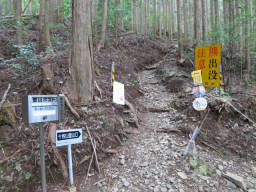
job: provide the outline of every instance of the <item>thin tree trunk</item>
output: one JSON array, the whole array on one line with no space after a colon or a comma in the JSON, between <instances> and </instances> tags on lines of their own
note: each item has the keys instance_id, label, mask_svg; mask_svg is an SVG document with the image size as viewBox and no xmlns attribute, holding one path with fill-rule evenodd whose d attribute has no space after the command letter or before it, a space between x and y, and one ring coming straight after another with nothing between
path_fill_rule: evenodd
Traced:
<instances>
[{"instance_id":1,"label":"thin tree trunk","mask_svg":"<svg viewBox=\"0 0 256 192\"><path fill-rule=\"evenodd\" d=\"M199 10L200 12L200 7L199 0L194 0L194 34L195 46L197 47L199 45L200 37L200 14Z\"/></svg>"},{"instance_id":2,"label":"thin tree trunk","mask_svg":"<svg viewBox=\"0 0 256 192\"><path fill-rule=\"evenodd\" d=\"M104 0L104 7L103 16L101 30L101 37L99 42L97 46L97 50L99 50L104 47L104 45L106 33L107 18L108 4L108 0Z\"/></svg>"},{"instance_id":3,"label":"thin tree trunk","mask_svg":"<svg viewBox=\"0 0 256 192\"><path fill-rule=\"evenodd\" d=\"M184 27L184 40L187 44L188 36L188 26L189 28L188 23L188 18L189 20L188 13L189 13L188 10L189 9L188 5L188 1L187 0L183 0L183 11Z\"/></svg>"},{"instance_id":4,"label":"thin tree trunk","mask_svg":"<svg viewBox=\"0 0 256 192\"><path fill-rule=\"evenodd\" d=\"M92 52L93 48L92 39L91 16L91 2L82 0L75 0L72 4L72 34L71 57L72 75L73 83L73 98L78 102L87 104L93 99L94 89L94 83L93 56Z\"/></svg>"},{"instance_id":5,"label":"thin tree trunk","mask_svg":"<svg viewBox=\"0 0 256 192\"><path fill-rule=\"evenodd\" d=\"M157 29L157 25L156 10L156 0L152 0L153 4L153 27L154 35L156 35Z\"/></svg>"},{"instance_id":6,"label":"thin tree trunk","mask_svg":"<svg viewBox=\"0 0 256 192\"><path fill-rule=\"evenodd\" d=\"M205 41L206 41L207 25L207 16L206 9L207 9L205 0L201 0L202 12L202 40Z\"/></svg>"},{"instance_id":7,"label":"thin tree trunk","mask_svg":"<svg viewBox=\"0 0 256 192\"><path fill-rule=\"evenodd\" d=\"M250 57L250 50L249 46L250 34L250 19L248 15L249 10L249 6L250 0L246 0L245 13L246 17L245 28L245 54L246 64L247 76L250 77L251 68Z\"/></svg>"},{"instance_id":8,"label":"thin tree trunk","mask_svg":"<svg viewBox=\"0 0 256 192\"><path fill-rule=\"evenodd\" d=\"M211 30L212 32L215 31L215 17L214 4L214 0L210 0L210 10L211 14L210 12L211 17L210 15L211 19Z\"/></svg>"},{"instance_id":9,"label":"thin tree trunk","mask_svg":"<svg viewBox=\"0 0 256 192\"><path fill-rule=\"evenodd\" d=\"M178 32L178 49L179 59L182 59L183 57L183 51L182 36L182 29L181 14L181 9L180 0L177 0L177 16Z\"/></svg>"},{"instance_id":10,"label":"thin tree trunk","mask_svg":"<svg viewBox=\"0 0 256 192\"><path fill-rule=\"evenodd\" d=\"M22 29L21 29L22 27L21 18L22 4L22 0L15 0L15 9L16 25L17 26L16 33L16 44L19 45L23 44L22 35Z\"/></svg>"},{"instance_id":11,"label":"thin tree trunk","mask_svg":"<svg viewBox=\"0 0 256 192\"><path fill-rule=\"evenodd\" d=\"M139 12L139 2L138 1L140 0L135 0L135 18L136 32L138 35L139 31L139 26L140 28L139 22L140 18L138 17L140 17Z\"/></svg>"},{"instance_id":12,"label":"thin tree trunk","mask_svg":"<svg viewBox=\"0 0 256 192\"><path fill-rule=\"evenodd\" d=\"M59 23L64 23L64 1L62 0L57 0L57 20L55 20Z\"/></svg>"},{"instance_id":13,"label":"thin tree trunk","mask_svg":"<svg viewBox=\"0 0 256 192\"><path fill-rule=\"evenodd\" d=\"M214 0L214 4L215 14L215 29L219 30L220 24L219 8L219 0ZM219 37L217 34L216 41L217 42L219 42Z\"/></svg>"},{"instance_id":14,"label":"thin tree trunk","mask_svg":"<svg viewBox=\"0 0 256 192\"><path fill-rule=\"evenodd\" d=\"M148 13L149 0L145 0L144 4L145 2L145 5L144 10L145 8L144 13L145 14L144 17L145 15L144 22L144 33L147 34L148 28L148 17L149 11Z\"/></svg>"},{"instance_id":15,"label":"thin tree trunk","mask_svg":"<svg viewBox=\"0 0 256 192\"><path fill-rule=\"evenodd\" d=\"M120 0L121 12L121 30L124 30L124 13L125 9L124 4L124 0Z\"/></svg>"},{"instance_id":16,"label":"thin tree trunk","mask_svg":"<svg viewBox=\"0 0 256 192\"><path fill-rule=\"evenodd\" d=\"M0 18L3 14L2 3L0 0Z\"/></svg>"},{"instance_id":17,"label":"thin tree trunk","mask_svg":"<svg viewBox=\"0 0 256 192\"><path fill-rule=\"evenodd\" d=\"M134 30L134 0L131 0L131 28L133 32Z\"/></svg>"},{"instance_id":18,"label":"thin tree trunk","mask_svg":"<svg viewBox=\"0 0 256 192\"><path fill-rule=\"evenodd\" d=\"M239 22L239 18L241 17L241 9L239 5L239 1L235 1L236 15L237 20L236 21L236 29L238 32L239 37L242 37L242 24L240 20ZM239 40L237 42L237 46L240 54L242 54L242 48L241 39L243 38L239 38Z\"/></svg>"},{"instance_id":19,"label":"thin tree trunk","mask_svg":"<svg viewBox=\"0 0 256 192\"><path fill-rule=\"evenodd\" d=\"M161 4L162 0L161 0L158 2L158 6L159 18L159 36L162 37L162 13L161 9L162 5L161 7L162 2Z\"/></svg>"},{"instance_id":20,"label":"thin tree trunk","mask_svg":"<svg viewBox=\"0 0 256 192\"><path fill-rule=\"evenodd\" d=\"M48 18L49 12L49 0L40 0L40 8L39 25L39 51L43 51L44 49L49 48L50 49L50 53L52 54L54 53L53 50L52 45L50 39L49 22Z\"/></svg>"}]
</instances>

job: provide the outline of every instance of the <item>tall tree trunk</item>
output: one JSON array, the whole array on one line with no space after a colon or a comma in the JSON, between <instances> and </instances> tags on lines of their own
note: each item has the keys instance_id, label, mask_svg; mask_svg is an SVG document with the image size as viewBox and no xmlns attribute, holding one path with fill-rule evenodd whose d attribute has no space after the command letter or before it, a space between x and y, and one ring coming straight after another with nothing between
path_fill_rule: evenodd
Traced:
<instances>
[{"instance_id":1,"label":"tall tree trunk","mask_svg":"<svg viewBox=\"0 0 256 192\"><path fill-rule=\"evenodd\" d=\"M139 29L140 25L139 23L140 19L139 8L139 0L135 0L135 21L136 29L136 33L139 33Z\"/></svg>"},{"instance_id":2,"label":"tall tree trunk","mask_svg":"<svg viewBox=\"0 0 256 192\"><path fill-rule=\"evenodd\" d=\"M22 4L22 0L15 0L15 9L16 25L16 44L19 45L23 44L22 35L22 27L21 18Z\"/></svg>"},{"instance_id":3,"label":"tall tree trunk","mask_svg":"<svg viewBox=\"0 0 256 192\"><path fill-rule=\"evenodd\" d=\"M245 54L246 64L247 76L250 77L251 68L250 57L250 50L249 46L250 34L250 19L248 14L249 12L249 6L250 0L246 0L245 11L244 9L245 13L244 14L246 15L245 30Z\"/></svg>"},{"instance_id":4,"label":"tall tree trunk","mask_svg":"<svg viewBox=\"0 0 256 192\"><path fill-rule=\"evenodd\" d=\"M143 34L145 34L144 30L145 20L144 22L145 16L144 17L145 13L144 11L146 9L144 8L145 6L145 2L144 4L143 0L140 0L140 10L139 8L140 12L140 32Z\"/></svg>"},{"instance_id":5,"label":"tall tree trunk","mask_svg":"<svg viewBox=\"0 0 256 192\"><path fill-rule=\"evenodd\" d=\"M207 13L206 11L207 9L205 0L201 0L202 12L202 37L203 41L206 41L207 25Z\"/></svg>"},{"instance_id":6,"label":"tall tree trunk","mask_svg":"<svg viewBox=\"0 0 256 192\"><path fill-rule=\"evenodd\" d=\"M124 30L124 15L125 9L124 4L124 0L120 0L121 14L121 25L120 23L121 27L121 30Z\"/></svg>"},{"instance_id":7,"label":"tall tree trunk","mask_svg":"<svg viewBox=\"0 0 256 192\"><path fill-rule=\"evenodd\" d=\"M57 23L64 23L64 1L62 0L57 0L57 18L56 19Z\"/></svg>"},{"instance_id":8,"label":"tall tree trunk","mask_svg":"<svg viewBox=\"0 0 256 192\"><path fill-rule=\"evenodd\" d=\"M91 2L83 0L76 0L72 2L72 34L71 57L72 75L73 83L73 98L78 102L87 104L93 99L94 89L94 83L93 56L92 52L93 48L92 39L91 16Z\"/></svg>"},{"instance_id":9,"label":"tall tree trunk","mask_svg":"<svg viewBox=\"0 0 256 192\"><path fill-rule=\"evenodd\" d=\"M210 15L211 19L211 30L212 32L215 31L215 17L214 4L214 0L210 0L210 10L211 14L210 12L211 17Z\"/></svg>"},{"instance_id":10,"label":"tall tree trunk","mask_svg":"<svg viewBox=\"0 0 256 192\"><path fill-rule=\"evenodd\" d=\"M0 0L0 18L3 14L2 3Z\"/></svg>"},{"instance_id":11,"label":"tall tree trunk","mask_svg":"<svg viewBox=\"0 0 256 192\"><path fill-rule=\"evenodd\" d=\"M183 11L184 27L184 41L187 42L188 38L188 33L189 35L188 30L188 26L189 28L188 23L189 25L188 18L189 20L188 14L189 12L188 11L189 9L188 2L187 0L183 0Z\"/></svg>"},{"instance_id":12,"label":"tall tree trunk","mask_svg":"<svg viewBox=\"0 0 256 192\"><path fill-rule=\"evenodd\" d=\"M48 18L49 12L49 0L40 0L40 8L39 25L39 51L42 51L48 48L50 49L50 53L53 54L53 50L52 45L50 39L49 22Z\"/></svg>"},{"instance_id":13,"label":"tall tree trunk","mask_svg":"<svg viewBox=\"0 0 256 192\"><path fill-rule=\"evenodd\" d=\"M147 34L148 28L148 19L149 11L148 13L149 4L149 0L145 0L144 4L145 2L145 8L144 6L145 10L144 11L145 15L143 16L145 16L144 21L145 22L144 25L144 30L145 34Z\"/></svg>"},{"instance_id":14,"label":"tall tree trunk","mask_svg":"<svg viewBox=\"0 0 256 192\"><path fill-rule=\"evenodd\" d=\"M103 16L101 30L101 37L99 42L97 46L98 51L99 50L104 47L104 45L106 33L107 18L108 4L108 0L104 0L104 7Z\"/></svg>"},{"instance_id":15,"label":"tall tree trunk","mask_svg":"<svg viewBox=\"0 0 256 192\"><path fill-rule=\"evenodd\" d=\"M50 3L49 5L48 18L49 22L53 22L56 23L56 19L57 13L56 15L57 11L57 0L50 0L49 3Z\"/></svg>"},{"instance_id":16,"label":"tall tree trunk","mask_svg":"<svg viewBox=\"0 0 256 192\"><path fill-rule=\"evenodd\" d=\"M157 29L157 25L156 10L156 0L152 0L153 4L153 30L155 35L156 35Z\"/></svg>"},{"instance_id":17,"label":"tall tree trunk","mask_svg":"<svg viewBox=\"0 0 256 192\"><path fill-rule=\"evenodd\" d=\"M161 9L162 5L161 7L162 1L163 0L159 0L158 5L159 19L159 36L162 37L162 13Z\"/></svg>"},{"instance_id":18,"label":"tall tree trunk","mask_svg":"<svg viewBox=\"0 0 256 192\"><path fill-rule=\"evenodd\" d=\"M214 0L214 4L215 16L215 29L218 29L219 31L220 23L219 8L219 0ZM216 40L216 42L219 42L219 35L217 35Z\"/></svg>"},{"instance_id":19,"label":"tall tree trunk","mask_svg":"<svg viewBox=\"0 0 256 192\"><path fill-rule=\"evenodd\" d=\"M166 37L167 31L167 17L166 19L167 13L167 4L166 0L163 0L162 3L163 10L162 8L163 14L163 31L164 37Z\"/></svg>"},{"instance_id":20,"label":"tall tree trunk","mask_svg":"<svg viewBox=\"0 0 256 192\"><path fill-rule=\"evenodd\" d=\"M131 28L133 32L134 30L134 0L131 0Z\"/></svg>"},{"instance_id":21,"label":"tall tree trunk","mask_svg":"<svg viewBox=\"0 0 256 192\"><path fill-rule=\"evenodd\" d=\"M195 46L197 47L199 45L200 37L200 7L199 0L194 0L194 34Z\"/></svg>"},{"instance_id":22,"label":"tall tree trunk","mask_svg":"<svg viewBox=\"0 0 256 192\"><path fill-rule=\"evenodd\" d=\"M98 5L99 1L98 3L99 0L96 0L92 2L92 19L96 19L95 18L97 15Z\"/></svg>"},{"instance_id":23,"label":"tall tree trunk","mask_svg":"<svg viewBox=\"0 0 256 192\"><path fill-rule=\"evenodd\" d=\"M242 24L240 20L241 14L241 9L239 3L239 1L235 1L236 15L236 29L238 32L239 37L242 37ZM240 54L242 54L242 47L241 43L242 44L241 42L242 38L239 38L238 42L237 40L237 46Z\"/></svg>"},{"instance_id":24,"label":"tall tree trunk","mask_svg":"<svg viewBox=\"0 0 256 192\"><path fill-rule=\"evenodd\" d=\"M182 59L183 57L183 50L182 35L182 29L181 14L181 5L180 0L177 0L177 4L176 2L177 8L177 16L178 32L178 49L179 59Z\"/></svg>"}]
</instances>

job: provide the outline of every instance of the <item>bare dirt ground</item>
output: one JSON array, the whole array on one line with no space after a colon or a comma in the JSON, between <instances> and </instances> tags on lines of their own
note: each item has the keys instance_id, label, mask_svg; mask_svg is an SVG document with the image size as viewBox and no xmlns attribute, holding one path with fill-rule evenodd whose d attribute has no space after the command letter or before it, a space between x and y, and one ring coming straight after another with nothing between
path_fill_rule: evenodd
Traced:
<instances>
[{"instance_id":1,"label":"bare dirt ground","mask_svg":"<svg viewBox=\"0 0 256 192\"><path fill-rule=\"evenodd\" d=\"M93 183L90 183L91 189L86 185L81 185L81 191L124 192L141 192L145 191L164 192L174 192L207 191L211 192L214 191L233 192L247 190L252 191L256 190L256 180L251 169L255 165L254 161L244 159L232 154L227 156L201 145L196 145L197 155L192 157L191 153L186 157L182 156L189 139L181 133L180 125L189 126L195 126L192 124L188 125L184 125L184 121L188 116L181 111L181 113L169 105L172 101L179 100L176 93L169 93L156 76L155 70L147 70L139 73L139 83L145 95L137 99L138 103L142 104L146 110L141 111L141 126L136 136L128 140L124 145L120 147L119 152L106 161L102 169L103 174L94 178ZM233 173L237 178L242 177L242 185L236 185L229 180L231 179L226 179L229 172ZM160 112L166 110L170 112ZM179 116L182 119L178 120Z\"/></svg>"}]
</instances>

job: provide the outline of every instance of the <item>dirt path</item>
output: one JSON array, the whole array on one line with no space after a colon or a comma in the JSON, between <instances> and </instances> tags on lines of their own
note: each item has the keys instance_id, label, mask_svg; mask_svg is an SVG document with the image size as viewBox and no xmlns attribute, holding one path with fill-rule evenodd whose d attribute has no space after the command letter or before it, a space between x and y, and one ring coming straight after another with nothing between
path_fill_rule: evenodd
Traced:
<instances>
[{"instance_id":1,"label":"dirt path","mask_svg":"<svg viewBox=\"0 0 256 192\"><path fill-rule=\"evenodd\" d=\"M254 162L245 162L245 160L234 157L225 158L215 151L197 145L197 149L199 158L195 159L182 156L183 152L188 140L181 134L160 132L157 130L171 130L176 128L178 122L172 118L180 115L183 119L187 117L183 114L180 114L174 109L169 106L170 101L178 98L173 94L167 92L156 77L154 70L147 70L139 73L140 85L145 92L144 96L139 98L138 102L148 109L166 109L170 112L150 112L147 110L141 112L141 126L137 135L132 137L120 148L119 153L113 156L104 163L103 170L103 175L93 183L97 182L90 191L115 192L144 192L148 191L161 192L168 192L217 191L230 191L234 192L243 190L231 182L223 177L223 173L230 171L245 180L243 181L249 190L256 187L256 179L252 177L251 168Z\"/></svg>"}]
</instances>

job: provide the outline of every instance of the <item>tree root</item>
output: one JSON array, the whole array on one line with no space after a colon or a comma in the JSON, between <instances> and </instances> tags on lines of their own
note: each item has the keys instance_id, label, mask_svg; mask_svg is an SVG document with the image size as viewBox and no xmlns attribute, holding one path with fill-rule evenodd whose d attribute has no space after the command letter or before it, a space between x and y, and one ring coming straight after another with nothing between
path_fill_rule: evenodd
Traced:
<instances>
[{"instance_id":1,"label":"tree root","mask_svg":"<svg viewBox=\"0 0 256 192\"><path fill-rule=\"evenodd\" d=\"M54 157L58 160L60 167L62 171L62 174L65 180L68 180L68 174L67 167L64 160L63 159L63 158L59 152L59 151L56 146L56 131L57 127L55 123L50 123L48 136L51 143L52 148L54 153ZM59 165L58 164L56 160L55 161L54 159L55 164Z\"/></svg>"}]
</instances>

